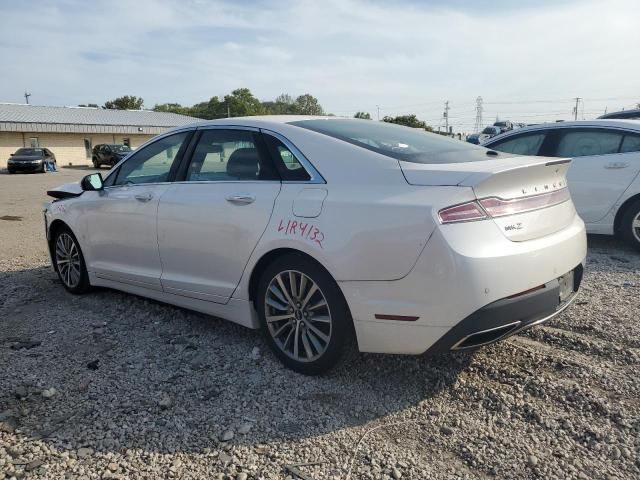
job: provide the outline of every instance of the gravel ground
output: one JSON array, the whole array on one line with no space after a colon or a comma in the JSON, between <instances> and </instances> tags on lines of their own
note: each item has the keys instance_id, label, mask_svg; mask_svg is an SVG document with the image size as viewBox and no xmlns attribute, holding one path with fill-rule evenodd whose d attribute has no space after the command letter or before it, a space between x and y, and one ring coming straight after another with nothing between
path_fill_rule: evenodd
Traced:
<instances>
[{"instance_id":1,"label":"gravel ground","mask_svg":"<svg viewBox=\"0 0 640 480\"><path fill-rule=\"evenodd\" d=\"M77 179L88 171L65 169L57 174L14 176L0 174L0 464L0 478L86 479L91 478L269 479L452 478L640 478L640 255L609 237L590 237L588 262L582 293L572 308L548 324L472 354L428 358L355 354L325 377L309 378L284 369L268 350L259 333L217 319L114 291L99 290L80 297L65 293L48 264L40 209L46 187ZM299 464L300 477L284 467Z\"/></svg>"}]
</instances>

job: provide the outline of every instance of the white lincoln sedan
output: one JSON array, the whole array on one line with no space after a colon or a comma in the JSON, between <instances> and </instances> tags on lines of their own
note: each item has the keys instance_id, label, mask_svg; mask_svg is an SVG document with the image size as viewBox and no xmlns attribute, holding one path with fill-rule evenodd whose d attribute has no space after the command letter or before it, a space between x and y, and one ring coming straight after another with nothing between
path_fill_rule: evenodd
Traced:
<instances>
[{"instance_id":1,"label":"white lincoln sedan","mask_svg":"<svg viewBox=\"0 0 640 480\"><path fill-rule=\"evenodd\" d=\"M100 173L89 175L78 185L69 185L47 192L56 199L45 210L48 245L54 268L68 292L85 293L92 285L113 288L224 318L252 328L262 328L276 355L289 367L306 374L321 373L336 363L353 333L360 351L405 354L458 350L488 344L550 319L572 303L581 282L586 249L585 225L575 211L565 181L569 160L532 157L517 157L405 127L366 120L280 116L223 119L176 129L155 138L118 163L103 180Z\"/></svg>"}]
</instances>

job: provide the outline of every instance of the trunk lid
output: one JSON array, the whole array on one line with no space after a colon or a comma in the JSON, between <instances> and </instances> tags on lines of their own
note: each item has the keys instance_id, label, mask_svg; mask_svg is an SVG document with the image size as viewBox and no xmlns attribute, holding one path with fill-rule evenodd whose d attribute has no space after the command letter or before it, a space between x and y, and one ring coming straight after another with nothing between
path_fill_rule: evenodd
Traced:
<instances>
[{"instance_id":1,"label":"trunk lid","mask_svg":"<svg viewBox=\"0 0 640 480\"><path fill-rule=\"evenodd\" d=\"M501 213L492 214L492 219L507 238L513 241L526 241L554 233L568 226L575 216L575 210L567 192L566 175L571 160L539 157L518 156L473 162L441 164L422 164L400 161L400 165L407 182L412 185L442 185L471 187L479 200L492 199L489 203L500 204ZM517 213L509 213L512 209Z\"/></svg>"}]
</instances>

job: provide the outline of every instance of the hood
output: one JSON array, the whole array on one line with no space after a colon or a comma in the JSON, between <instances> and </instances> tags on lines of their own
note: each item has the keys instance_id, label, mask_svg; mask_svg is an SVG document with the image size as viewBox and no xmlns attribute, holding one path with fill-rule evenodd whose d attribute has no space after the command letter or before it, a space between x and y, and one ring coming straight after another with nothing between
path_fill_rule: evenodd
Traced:
<instances>
[{"instance_id":1,"label":"hood","mask_svg":"<svg viewBox=\"0 0 640 480\"><path fill-rule=\"evenodd\" d=\"M83 192L79 182L74 182L72 183L68 183L47 191L47 195L57 199L62 199L67 198L76 197L82 194Z\"/></svg>"}]
</instances>

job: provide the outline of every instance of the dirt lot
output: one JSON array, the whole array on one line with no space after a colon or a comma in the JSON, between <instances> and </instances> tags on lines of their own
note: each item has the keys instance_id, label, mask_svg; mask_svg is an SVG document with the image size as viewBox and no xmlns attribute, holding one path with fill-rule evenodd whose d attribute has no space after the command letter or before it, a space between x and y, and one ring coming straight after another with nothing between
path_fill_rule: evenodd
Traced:
<instances>
[{"instance_id":1,"label":"dirt lot","mask_svg":"<svg viewBox=\"0 0 640 480\"><path fill-rule=\"evenodd\" d=\"M308 378L284 369L268 350L259 334L220 320L113 291L99 290L78 298L65 292L47 263L41 209L47 187L78 179L89 170L65 169L57 174L0 176L0 477L68 479L105 478L319 479L372 478L416 479L431 478L640 478L640 255L611 238L589 238L589 255L583 290L573 307L549 324L472 354L428 358L354 354L346 363L323 378ZM297 467L307 477L296 477L283 466L297 463L315 463Z\"/></svg>"}]
</instances>

